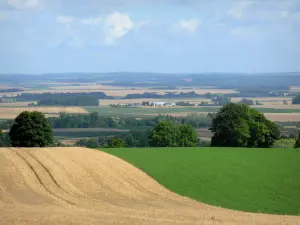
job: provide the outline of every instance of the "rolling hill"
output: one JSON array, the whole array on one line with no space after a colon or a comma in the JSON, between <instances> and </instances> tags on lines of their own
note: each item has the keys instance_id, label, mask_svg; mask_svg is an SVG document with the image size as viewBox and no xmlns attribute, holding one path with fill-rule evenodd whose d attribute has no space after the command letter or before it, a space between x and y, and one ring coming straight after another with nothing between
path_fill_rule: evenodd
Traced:
<instances>
[{"instance_id":1,"label":"rolling hill","mask_svg":"<svg viewBox=\"0 0 300 225\"><path fill-rule=\"evenodd\" d=\"M81 148L57 148L27 149L1 148L0 153L0 206L1 224L29 224L33 225L70 224L173 224L300 224L300 217L257 214L234 211L211 206L197 202L188 198L182 197L166 189L140 170L120 159L103 152Z\"/></svg>"}]
</instances>

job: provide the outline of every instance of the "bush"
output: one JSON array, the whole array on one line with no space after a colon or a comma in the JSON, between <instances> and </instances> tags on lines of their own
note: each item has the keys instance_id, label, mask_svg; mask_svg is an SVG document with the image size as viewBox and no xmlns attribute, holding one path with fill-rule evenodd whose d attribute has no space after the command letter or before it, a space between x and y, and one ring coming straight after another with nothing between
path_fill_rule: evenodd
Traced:
<instances>
[{"instance_id":1,"label":"bush","mask_svg":"<svg viewBox=\"0 0 300 225\"><path fill-rule=\"evenodd\" d=\"M272 147L275 148L294 148L295 144L295 139L282 139L275 141L275 142Z\"/></svg>"},{"instance_id":2,"label":"bush","mask_svg":"<svg viewBox=\"0 0 300 225\"><path fill-rule=\"evenodd\" d=\"M124 142L121 138L115 137L111 139L108 144L108 148L120 148L125 147L125 143Z\"/></svg>"}]
</instances>

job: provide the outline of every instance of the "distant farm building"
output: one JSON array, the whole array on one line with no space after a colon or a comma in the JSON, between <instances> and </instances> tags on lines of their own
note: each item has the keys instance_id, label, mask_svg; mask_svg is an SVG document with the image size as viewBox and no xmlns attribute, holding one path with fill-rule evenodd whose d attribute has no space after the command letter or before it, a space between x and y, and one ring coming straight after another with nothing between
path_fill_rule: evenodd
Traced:
<instances>
[{"instance_id":1,"label":"distant farm building","mask_svg":"<svg viewBox=\"0 0 300 225\"><path fill-rule=\"evenodd\" d=\"M151 102L150 105L156 107L162 107L164 106L169 107L173 107L177 105L174 103L159 102Z\"/></svg>"}]
</instances>

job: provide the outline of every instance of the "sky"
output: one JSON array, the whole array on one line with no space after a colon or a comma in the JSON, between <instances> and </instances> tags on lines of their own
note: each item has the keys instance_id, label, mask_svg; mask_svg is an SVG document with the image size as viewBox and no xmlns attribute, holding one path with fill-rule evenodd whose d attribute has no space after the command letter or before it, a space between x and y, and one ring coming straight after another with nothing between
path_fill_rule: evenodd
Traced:
<instances>
[{"instance_id":1,"label":"sky","mask_svg":"<svg viewBox=\"0 0 300 225\"><path fill-rule=\"evenodd\" d=\"M142 72L178 73L203 73L214 72L235 73L300 72L300 0L0 0L0 73L30 73L34 74L64 72L114 72L119 71Z\"/></svg>"}]
</instances>

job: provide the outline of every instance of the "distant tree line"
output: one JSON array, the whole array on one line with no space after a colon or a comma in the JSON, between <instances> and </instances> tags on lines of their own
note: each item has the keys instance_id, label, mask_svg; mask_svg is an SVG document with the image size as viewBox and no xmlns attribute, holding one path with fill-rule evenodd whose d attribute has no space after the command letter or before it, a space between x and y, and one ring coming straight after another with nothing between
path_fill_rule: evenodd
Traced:
<instances>
[{"instance_id":1,"label":"distant tree line","mask_svg":"<svg viewBox=\"0 0 300 225\"><path fill-rule=\"evenodd\" d=\"M24 91L24 89L16 88L10 88L6 89L0 89L0 93L15 92L20 92Z\"/></svg>"},{"instance_id":2,"label":"distant tree line","mask_svg":"<svg viewBox=\"0 0 300 225\"><path fill-rule=\"evenodd\" d=\"M81 95L77 96L56 96L51 98L45 99L38 101L37 105L40 106L99 106L99 100L98 98L93 96L88 96Z\"/></svg>"},{"instance_id":3,"label":"distant tree line","mask_svg":"<svg viewBox=\"0 0 300 225\"><path fill-rule=\"evenodd\" d=\"M174 92L168 92L164 94L159 94L154 92L150 93L151 92L146 92L141 94L137 93L138 94L129 94L124 98L127 99L137 99L144 98L142 99L151 98L155 99L166 98L190 98L203 97L203 95L198 94L193 91L191 92L185 92L187 93L181 92L180 93Z\"/></svg>"},{"instance_id":4,"label":"distant tree line","mask_svg":"<svg viewBox=\"0 0 300 225\"><path fill-rule=\"evenodd\" d=\"M103 92L92 92L90 93L23 93L14 97L16 100L21 101L40 101L52 99L68 98L79 97L94 97L98 99L113 99L113 97L108 96Z\"/></svg>"},{"instance_id":5,"label":"distant tree line","mask_svg":"<svg viewBox=\"0 0 300 225\"><path fill-rule=\"evenodd\" d=\"M298 95L292 100L292 104L300 104L300 95Z\"/></svg>"},{"instance_id":6,"label":"distant tree line","mask_svg":"<svg viewBox=\"0 0 300 225\"><path fill-rule=\"evenodd\" d=\"M108 128L131 129L140 129L149 128L153 127L160 122L166 120L171 121L177 124L188 124L195 128L209 127L214 114L210 113L206 116L191 114L185 117L174 117L166 115L162 115L154 117L148 118L137 119L133 117L113 117L101 116L96 112L88 114L70 114L62 113L57 117L51 117L47 118L50 124L53 129L60 128ZM12 120L8 120L0 122L0 129L10 129L14 121Z\"/></svg>"}]
</instances>

